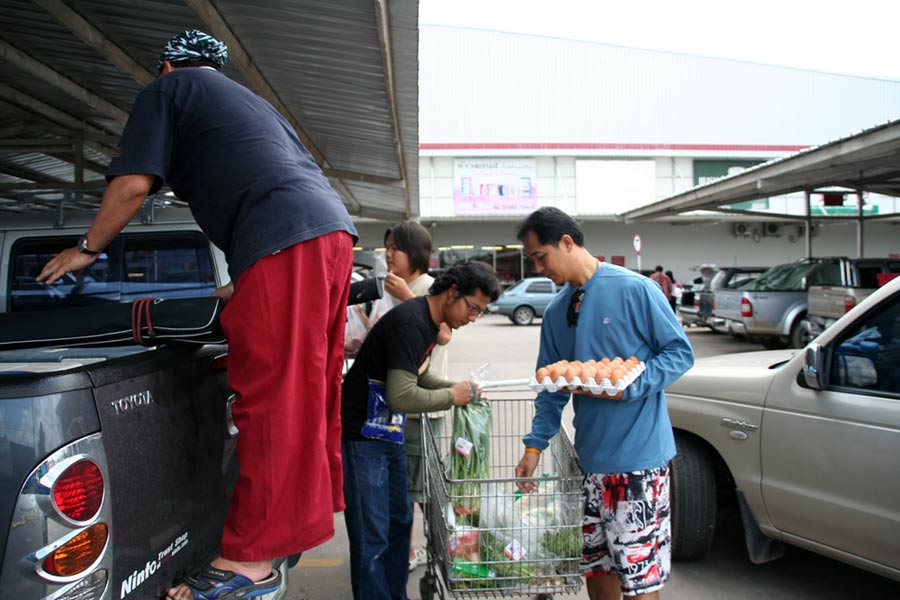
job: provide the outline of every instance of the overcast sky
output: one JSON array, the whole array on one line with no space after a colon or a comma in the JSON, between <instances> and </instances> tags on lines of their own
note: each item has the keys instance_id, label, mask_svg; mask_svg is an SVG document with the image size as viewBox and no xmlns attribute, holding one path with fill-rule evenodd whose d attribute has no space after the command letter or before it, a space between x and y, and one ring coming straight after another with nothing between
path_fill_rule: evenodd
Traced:
<instances>
[{"instance_id":1,"label":"overcast sky","mask_svg":"<svg viewBox=\"0 0 900 600\"><path fill-rule=\"evenodd\" d=\"M804 68L830 72L900 80L900 0L755 0L751 2L732 2L728 0L502 0L419 0L420 23L446 25L518 32L701 55Z\"/></svg>"}]
</instances>

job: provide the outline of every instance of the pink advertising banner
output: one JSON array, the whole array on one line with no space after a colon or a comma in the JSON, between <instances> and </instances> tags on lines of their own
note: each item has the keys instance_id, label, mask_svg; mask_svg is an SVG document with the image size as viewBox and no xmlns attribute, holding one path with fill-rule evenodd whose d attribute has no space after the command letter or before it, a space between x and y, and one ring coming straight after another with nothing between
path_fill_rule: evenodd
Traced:
<instances>
[{"instance_id":1,"label":"pink advertising banner","mask_svg":"<svg viewBox=\"0 0 900 600\"><path fill-rule=\"evenodd\" d=\"M532 159L458 159L454 161L454 211L456 215L481 215L526 214L537 209L536 171L536 161Z\"/></svg>"}]
</instances>

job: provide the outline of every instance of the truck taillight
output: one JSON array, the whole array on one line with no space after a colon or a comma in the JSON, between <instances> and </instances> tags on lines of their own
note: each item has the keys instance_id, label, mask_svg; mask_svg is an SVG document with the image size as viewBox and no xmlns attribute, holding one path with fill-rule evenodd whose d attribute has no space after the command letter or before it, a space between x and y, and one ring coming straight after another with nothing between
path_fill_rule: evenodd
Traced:
<instances>
[{"instance_id":1,"label":"truck taillight","mask_svg":"<svg viewBox=\"0 0 900 600\"><path fill-rule=\"evenodd\" d=\"M849 312L853 307L854 309L856 301L854 297L850 296L845 296L844 307L844 312Z\"/></svg>"},{"instance_id":2,"label":"truck taillight","mask_svg":"<svg viewBox=\"0 0 900 600\"><path fill-rule=\"evenodd\" d=\"M106 546L108 538L108 527L103 523L96 523L80 533L51 553L42 563L43 570L48 574L59 577L69 577L77 575L89 569L98 559Z\"/></svg>"},{"instance_id":3,"label":"truck taillight","mask_svg":"<svg viewBox=\"0 0 900 600\"><path fill-rule=\"evenodd\" d=\"M53 502L59 511L74 521L83 522L87 521L94 517L98 512L102 503L104 490L104 480L99 467L94 463L88 460L82 460L70 466L62 473L53 486Z\"/></svg>"},{"instance_id":4,"label":"truck taillight","mask_svg":"<svg viewBox=\"0 0 900 600\"><path fill-rule=\"evenodd\" d=\"M741 298L741 317L753 317L753 307L751 302L746 298Z\"/></svg>"}]
</instances>

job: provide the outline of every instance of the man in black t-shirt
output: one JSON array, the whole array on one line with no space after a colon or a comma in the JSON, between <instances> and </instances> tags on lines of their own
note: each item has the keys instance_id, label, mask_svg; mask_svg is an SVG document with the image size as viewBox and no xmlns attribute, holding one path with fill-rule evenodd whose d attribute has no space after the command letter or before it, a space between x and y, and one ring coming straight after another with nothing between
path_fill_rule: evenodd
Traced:
<instances>
[{"instance_id":1,"label":"man in black t-shirt","mask_svg":"<svg viewBox=\"0 0 900 600\"><path fill-rule=\"evenodd\" d=\"M453 266L435 280L427 296L410 299L387 312L370 331L344 380L341 406L345 512L350 548L351 586L355 600L405 600L408 575L408 551L412 513L408 496L406 454L400 423L400 435L392 437L372 430L366 421L370 414L370 389L383 385L383 395L392 413L427 412L468 404L478 391L474 382L450 382L431 374L427 366L442 323L456 329L476 320L499 295L499 285L493 270L481 263L473 262Z\"/></svg>"},{"instance_id":2,"label":"man in black t-shirt","mask_svg":"<svg viewBox=\"0 0 900 600\"><path fill-rule=\"evenodd\" d=\"M345 315L353 259L351 250L358 234L342 202L289 123L268 102L221 73L228 56L225 44L193 29L174 36L165 47L158 62L159 77L138 95L107 173L109 184L94 222L75 248L67 249L48 262L37 279L51 283L65 273L89 267L97 255L126 226L148 197L167 183L180 199L187 202L199 226L226 255L232 284L216 292L227 303L220 320L229 343L228 383L237 396L231 415L240 432L236 451L240 471L223 531L220 557L186 584L169 590L169 596L178 600L217 598L227 593L250 598L279 588L281 579L271 559L296 554L325 542L335 534L333 513L343 509L339 413Z\"/></svg>"}]
</instances>

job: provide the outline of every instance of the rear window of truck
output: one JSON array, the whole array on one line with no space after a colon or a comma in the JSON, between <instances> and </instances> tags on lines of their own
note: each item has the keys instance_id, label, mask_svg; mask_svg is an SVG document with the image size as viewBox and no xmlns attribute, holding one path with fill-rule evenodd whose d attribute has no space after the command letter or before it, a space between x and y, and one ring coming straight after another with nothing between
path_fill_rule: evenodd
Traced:
<instances>
[{"instance_id":1,"label":"rear window of truck","mask_svg":"<svg viewBox=\"0 0 900 600\"><path fill-rule=\"evenodd\" d=\"M69 273L50 285L39 282L35 279L47 261L60 251L75 244L77 237L37 237L18 240L12 247L7 304L9 312L82 306L116 302L129 302L141 297L174 298L208 296L217 288L209 241L200 232L175 232L120 235L99 255L93 264L78 275Z\"/></svg>"}]
</instances>

